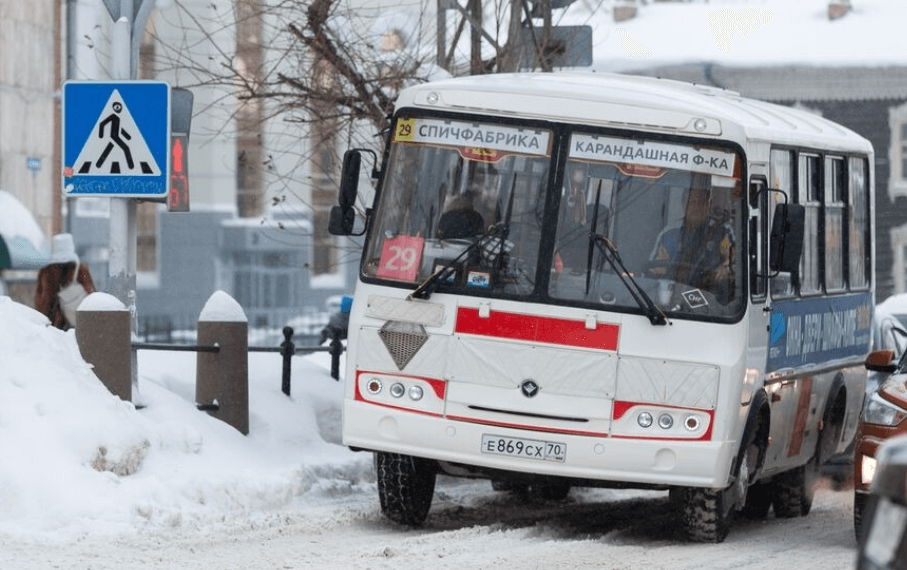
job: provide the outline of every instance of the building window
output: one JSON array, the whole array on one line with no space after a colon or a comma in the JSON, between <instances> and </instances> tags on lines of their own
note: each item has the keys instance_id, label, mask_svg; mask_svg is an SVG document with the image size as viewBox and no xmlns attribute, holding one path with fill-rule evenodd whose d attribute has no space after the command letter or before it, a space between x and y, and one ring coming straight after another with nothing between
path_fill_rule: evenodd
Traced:
<instances>
[{"instance_id":1,"label":"building window","mask_svg":"<svg viewBox=\"0 0 907 570\"><path fill-rule=\"evenodd\" d=\"M888 186L889 196L893 202L897 196L907 196L907 103L902 106L890 109L889 118L890 130L892 139L889 146L890 172L890 178Z\"/></svg>"},{"instance_id":2,"label":"building window","mask_svg":"<svg viewBox=\"0 0 907 570\"><path fill-rule=\"evenodd\" d=\"M905 275L907 275L907 224L902 226L894 227L890 230L890 239L893 257L892 264L892 269L893 287L892 294L897 294L907 292L907 283L905 283Z\"/></svg>"}]
</instances>

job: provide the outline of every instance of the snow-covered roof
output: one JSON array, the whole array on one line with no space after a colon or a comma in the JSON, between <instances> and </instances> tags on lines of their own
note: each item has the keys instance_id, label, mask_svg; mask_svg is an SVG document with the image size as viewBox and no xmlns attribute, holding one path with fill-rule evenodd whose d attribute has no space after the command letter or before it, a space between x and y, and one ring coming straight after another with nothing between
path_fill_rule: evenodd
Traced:
<instances>
[{"instance_id":1,"label":"snow-covered roof","mask_svg":"<svg viewBox=\"0 0 907 570\"><path fill-rule=\"evenodd\" d=\"M560 119L579 123L641 128L676 133L717 135L741 129L751 137L812 144L845 150L856 148L871 153L871 145L864 139L839 125L807 112L743 97L731 91L676 81L609 73L561 72L483 75L454 78L413 87L403 91L398 99L398 107L406 106L543 119ZM697 121L704 121L705 127L697 128Z\"/></svg>"},{"instance_id":2,"label":"snow-covered roof","mask_svg":"<svg viewBox=\"0 0 907 570\"><path fill-rule=\"evenodd\" d=\"M641 68L692 62L708 62L725 66L785 66L796 65L822 67L878 67L907 65L907 54L903 42L903 24L907 11L907 4L896 0L852 0L852 9L842 18L830 19L828 13L829 0L695 0L691 2L637 2L637 17L620 22L613 21L609 10L590 10L589 2L577 2L566 10L557 25L590 25L593 29L594 68L601 70L624 71Z\"/></svg>"}]
</instances>

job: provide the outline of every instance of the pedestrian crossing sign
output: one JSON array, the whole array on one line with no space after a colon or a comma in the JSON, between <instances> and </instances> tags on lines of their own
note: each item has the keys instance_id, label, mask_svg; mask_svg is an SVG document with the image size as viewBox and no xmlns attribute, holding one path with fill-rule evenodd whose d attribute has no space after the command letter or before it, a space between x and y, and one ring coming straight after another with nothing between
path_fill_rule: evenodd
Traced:
<instances>
[{"instance_id":1,"label":"pedestrian crossing sign","mask_svg":"<svg viewBox=\"0 0 907 570\"><path fill-rule=\"evenodd\" d=\"M126 81L117 83L86 81L68 81L64 85L62 102L63 106L62 165L64 194L71 196L95 196L149 198L166 198L169 192L170 100L170 87L168 83L156 81Z\"/></svg>"}]
</instances>

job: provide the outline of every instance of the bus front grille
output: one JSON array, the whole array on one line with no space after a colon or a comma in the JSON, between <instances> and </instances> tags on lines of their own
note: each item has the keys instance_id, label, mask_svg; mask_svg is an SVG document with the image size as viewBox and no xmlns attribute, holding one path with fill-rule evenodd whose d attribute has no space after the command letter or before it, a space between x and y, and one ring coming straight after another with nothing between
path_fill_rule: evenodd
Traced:
<instances>
[{"instance_id":1,"label":"bus front grille","mask_svg":"<svg viewBox=\"0 0 907 570\"><path fill-rule=\"evenodd\" d=\"M428 335L422 325L395 321L389 321L383 325L378 334L398 369L403 370L413 357L422 347L428 339Z\"/></svg>"}]
</instances>

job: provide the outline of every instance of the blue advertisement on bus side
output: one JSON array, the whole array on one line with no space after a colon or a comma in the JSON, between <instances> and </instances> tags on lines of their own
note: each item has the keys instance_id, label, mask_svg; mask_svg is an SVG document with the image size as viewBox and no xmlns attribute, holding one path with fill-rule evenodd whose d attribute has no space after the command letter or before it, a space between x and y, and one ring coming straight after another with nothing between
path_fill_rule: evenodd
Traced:
<instances>
[{"instance_id":1,"label":"blue advertisement on bus side","mask_svg":"<svg viewBox=\"0 0 907 570\"><path fill-rule=\"evenodd\" d=\"M777 301L772 304L768 361L768 372L784 368L794 368L809 364L820 364L828 361L851 357L861 357L868 353L871 339L872 296L869 292L845 296Z\"/></svg>"}]
</instances>

